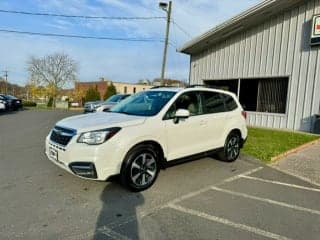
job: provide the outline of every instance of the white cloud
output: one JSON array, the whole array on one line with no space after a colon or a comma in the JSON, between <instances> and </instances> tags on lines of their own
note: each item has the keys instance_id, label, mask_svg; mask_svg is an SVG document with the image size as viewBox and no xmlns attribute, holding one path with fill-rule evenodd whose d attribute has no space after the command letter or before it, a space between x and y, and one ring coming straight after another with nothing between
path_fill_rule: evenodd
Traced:
<instances>
[{"instance_id":1,"label":"white cloud","mask_svg":"<svg viewBox=\"0 0 320 240\"><path fill-rule=\"evenodd\" d=\"M66 52L79 63L80 70L79 75L80 80L88 81L95 80L102 76L118 81L135 82L142 78L147 78L151 79L160 76L163 43L136 43L84 40L56 39L41 37L31 37L12 35L1 35L0 42L2 56L0 60L0 67L10 69L10 80L20 84L25 84L27 80L26 61L30 55L41 56L55 52ZM47 27L49 31L64 33L100 36L146 38L164 38L165 20L141 21L127 21L81 20L58 18L44 21L42 17L38 24ZM185 30L194 37L253 5L260 0L248 0L242 1L226 0L222 1L218 0L173 0L173 19ZM79 15L118 16L165 16L164 12L158 8L158 1L150 0L129 1L111 0L97 0L98 4L94 5L88 0L37 0L38 11ZM188 56L177 53L174 48L170 45L167 66L167 76L173 78L188 79L189 61ZM176 27L172 26L170 34L170 41L179 46L191 39ZM10 2L0 4L10 6ZM36 27L33 31L38 31Z\"/></svg>"}]
</instances>

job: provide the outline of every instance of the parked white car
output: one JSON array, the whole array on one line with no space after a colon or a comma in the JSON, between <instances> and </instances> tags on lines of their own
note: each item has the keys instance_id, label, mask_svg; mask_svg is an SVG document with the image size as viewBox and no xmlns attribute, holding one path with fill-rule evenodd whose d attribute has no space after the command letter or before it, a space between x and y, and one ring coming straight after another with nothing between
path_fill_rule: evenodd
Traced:
<instances>
[{"instance_id":1,"label":"parked white car","mask_svg":"<svg viewBox=\"0 0 320 240\"><path fill-rule=\"evenodd\" d=\"M5 110L6 108L5 102L1 100L0 101L0 110Z\"/></svg>"},{"instance_id":2,"label":"parked white car","mask_svg":"<svg viewBox=\"0 0 320 240\"><path fill-rule=\"evenodd\" d=\"M112 176L120 174L122 183L135 192L149 188L156 180L159 170L174 162L188 159L192 156L201 154L205 155L216 153L222 160L229 161L236 160L247 137L246 114L233 93L201 87L190 87L188 88L157 88L138 93L124 100L106 113L97 113L86 115L80 115L64 119L58 122L46 138L46 153L49 159L57 165L69 172L85 179L106 180Z\"/></svg>"}]
</instances>

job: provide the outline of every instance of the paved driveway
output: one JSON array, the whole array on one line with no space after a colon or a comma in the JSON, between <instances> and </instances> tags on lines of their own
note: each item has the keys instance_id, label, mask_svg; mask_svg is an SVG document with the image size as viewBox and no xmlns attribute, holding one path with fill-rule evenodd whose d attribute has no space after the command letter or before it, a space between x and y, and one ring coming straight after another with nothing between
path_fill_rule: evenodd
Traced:
<instances>
[{"instance_id":1,"label":"paved driveway","mask_svg":"<svg viewBox=\"0 0 320 240\"><path fill-rule=\"evenodd\" d=\"M112 183L86 181L73 176L60 169L47 160L44 154L44 139L49 130L57 120L75 113L59 111L24 111L11 114L0 114L0 239L156 239L309 239L319 239L320 233L320 189L315 186L244 157L233 163L225 163L208 158L176 166L161 172L156 183L151 189L141 193L132 193L125 190L116 182Z\"/></svg>"}]
</instances>

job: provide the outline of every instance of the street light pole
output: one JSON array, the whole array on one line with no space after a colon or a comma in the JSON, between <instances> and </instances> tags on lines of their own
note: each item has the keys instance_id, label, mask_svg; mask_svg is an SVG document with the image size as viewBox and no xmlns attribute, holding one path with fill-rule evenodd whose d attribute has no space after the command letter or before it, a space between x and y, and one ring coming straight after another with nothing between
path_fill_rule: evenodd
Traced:
<instances>
[{"instance_id":1,"label":"street light pole","mask_svg":"<svg viewBox=\"0 0 320 240\"><path fill-rule=\"evenodd\" d=\"M165 42L164 46L163 57L161 73L161 83L162 87L164 84L165 72L167 55L167 51L169 39L170 26L171 18L172 5L172 1L169 1L169 4L160 2L159 5L159 7L167 13L167 20L166 29Z\"/></svg>"},{"instance_id":2,"label":"street light pole","mask_svg":"<svg viewBox=\"0 0 320 240\"><path fill-rule=\"evenodd\" d=\"M6 73L5 74L4 77L5 75L5 94L8 94L8 71L6 70L2 72Z\"/></svg>"}]
</instances>

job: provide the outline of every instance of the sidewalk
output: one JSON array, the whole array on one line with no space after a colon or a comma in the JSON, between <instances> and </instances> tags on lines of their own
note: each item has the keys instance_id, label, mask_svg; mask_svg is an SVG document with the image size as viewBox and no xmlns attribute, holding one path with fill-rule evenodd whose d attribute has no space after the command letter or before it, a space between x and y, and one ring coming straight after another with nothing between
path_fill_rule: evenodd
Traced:
<instances>
[{"instance_id":1,"label":"sidewalk","mask_svg":"<svg viewBox=\"0 0 320 240\"><path fill-rule=\"evenodd\" d=\"M320 141L319 141L301 150L291 154L276 162L271 164L271 166L279 170L284 172L295 176L312 183L320 186Z\"/></svg>"}]
</instances>

